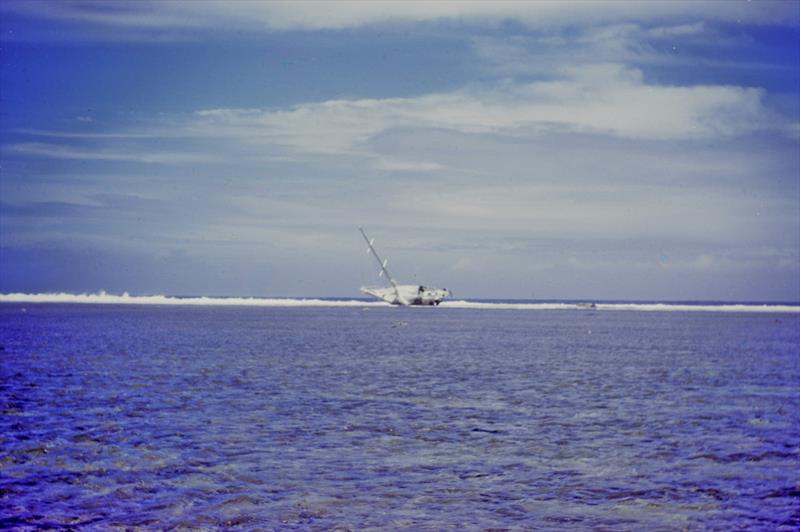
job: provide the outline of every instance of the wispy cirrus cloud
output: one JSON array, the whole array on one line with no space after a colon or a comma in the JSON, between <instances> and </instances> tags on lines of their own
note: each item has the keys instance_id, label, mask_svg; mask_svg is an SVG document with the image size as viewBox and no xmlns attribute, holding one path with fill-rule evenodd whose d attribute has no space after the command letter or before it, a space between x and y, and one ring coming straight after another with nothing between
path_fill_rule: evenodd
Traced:
<instances>
[{"instance_id":1,"label":"wispy cirrus cloud","mask_svg":"<svg viewBox=\"0 0 800 532\"><path fill-rule=\"evenodd\" d=\"M393 128L428 128L478 134L498 134L516 136L553 129L645 140L706 139L730 137L777 127L775 118L763 103L763 92L758 89L728 86L701 86L685 87L652 85L645 82L640 71L615 64L599 64L561 70L562 79L529 83L503 83L411 98L340 100L303 104L280 110L243 109L215 109L200 111L185 126L189 133L239 137L253 143L271 143L310 153L333 154L363 154L370 139Z\"/></svg>"},{"instance_id":2,"label":"wispy cirrus cloud","mask_svg":"<svg viewBox=\"0 0 800 532\"><path fill-rule=\"evenodd\" d=\"M622 63L630 65L645 64L649 65L680 61L682 57L673 53L674 43L686 44L709 43L719 47L723 37L703 22L676 25L672 24L649 26L628 22L612 22L608 24L576 29L566 36L560 28L501 37L489 35L476 36L472 41L473 51L485 70L494 75L515 77L520 76L535 76L550 78L565 65L572 67L602 63Z\"/></svg>"},{"instance_id":3,"label":"wispy cirrus cloud","mask_svg":"<svg viewBox=\"0 0 800 532\"><path fill-rule=\"evenodd\" d=\"M62 142L18 142L5 147L13 152L51 158L140 162L154 164L175 164L224 160L234 153L265 157L294 157L328 155L360 157L377 170L416 172L428 172L443 169L439 161L377 149L374 141L387 133L399 129L436 130L478 135L491 135L522 139L548 132L570 132L644 141L707 140L730 138L768 130L791 131L791 124L777 116L764 103L764 90L722 85L685 87L648 84L640 71L616 63L561 68L558 79L530 82L501 81L490 85L469 86L455 91L403 98L336 100L305 103L278 109L225 108L201 110L189 115L169 115L137 132L107 131L100 133L66 132L31 130L27 134L60 138ZM177 142L180 138L205 138L224 140L225 144L204 146L204 151L182 151ZM161 137L171 149L155 149L152 144ZM95 144L87 148L84 141Z\"/></svg>"},{"instance_id":4,"label":"wispy cirrus cloud","mask_svg":"<svg viewBox=\"0 0 800 532\"><path fill-rule=\"evenodd\" d=\"M163 135L152 131L148 132L117 131L113 132L92 132L70 131L27 129L21 128L12 131L16 133L38 137L46 137L68 139L98 139L102 140L115 139L143 139L154 138Z\"/></svg>"},{"instance_id":5,"label":"wispy cirrus cloud","mask_svg":"<svg viewBox=\"0 0 800 532\"><path fill-rule=\"evenodd\" d=\"M35 142L13 143L5 147L10 151L24 155L48 158L94 161L109 161L132 162L155 164L176 164L206 162L216 160L212 155L195 153L140 150L132 150L124 151L106 148L91 149L74 147L70 145Z\"/></svg>"},{"instance_id":6,"label":"wispy cirrus cloud","mask_svg":"<svg viewBox=\"0 0 800 532\"><path fill-rule=\"evenodd\" d=\"M238 31L339 29L387 23L453 21L482 25L496 25L504 21L515 21L532 28L565 25L601 24L616 20L645 21L660 19L675 20L690 20L700 18L733 22L745 20L751 23L795 24L800 17L794 2L773 1L749 2L722 2L707 0L661 2L608 0L590 2L572 1L507 1L483 2L461 1L437 2L388 0L379 2L339 1L278 1L268 2L207 0L203 2L167 2L155 0L141 0L137 2L69 1L51 0L34 2L15 1L5 2L4 9L27 15L102 27L116 27L124 30L143 29L233 30Z\"/></svg>"},{"instance_id":7,"label":"wispy cirrus cloud","mask_svg":"<svg viewBox=\"0 0 800 532\"><path fill-rule=\"evenodd\" d=\"M441 164L433 162L414 160L415 161L405 160L401 160L389 158L379 158L375 164L376 169L381 170L403 172L433 172L444 168L445 167Z\"/></svg>"}]
</instances>

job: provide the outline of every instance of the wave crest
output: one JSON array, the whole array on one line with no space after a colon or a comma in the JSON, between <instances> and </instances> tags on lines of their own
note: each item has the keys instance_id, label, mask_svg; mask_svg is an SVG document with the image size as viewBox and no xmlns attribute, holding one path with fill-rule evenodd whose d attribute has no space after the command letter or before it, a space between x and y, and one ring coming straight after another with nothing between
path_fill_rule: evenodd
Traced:
<instances>
[{"instance_id":1,"label":"wave crest","mask_svg":"<svg viewBox=\"0 0 800 532\"><path fill-rule=\"evenodd\" d=\"M102 291L95 294L46 293L40 294L14 293L0 294L0 302L19 303L73 303L96 304L161 305L234 306L282 307L389 307L388 303L378 301L308 298L217 297L180 297L160 295L131 295L126 292L120 295L110 294ZM725 304L651 303L595 303L593 307L588 307L586 303L563 302L497 302L453 300L443 302L439 307L452 309L515 310L572 310L595 311L661 311L750 312L800 313L800 305L736 303Z\"/></svg>"},{"instance_id":2,"label":"wave crest","mask_svg":"<svg viewBox=\"0 0 800 532\"><path fill-rule=\"evenodd\" d=\"M191 297L180 297L160 295L131 295L126 292L120 295L109 294L103 291L95 294L46 293L42 294L32 294L20 293L0 294L0 302L31 303L72 303L95 304L175 305L226 306L303 307L319 306L346 307L372 305L384 306L389 304L381 302L368 302L356 300L330 300L314 298L268 298L246 297L209 297L205 296Z\"/></svg>"}]
</instances>

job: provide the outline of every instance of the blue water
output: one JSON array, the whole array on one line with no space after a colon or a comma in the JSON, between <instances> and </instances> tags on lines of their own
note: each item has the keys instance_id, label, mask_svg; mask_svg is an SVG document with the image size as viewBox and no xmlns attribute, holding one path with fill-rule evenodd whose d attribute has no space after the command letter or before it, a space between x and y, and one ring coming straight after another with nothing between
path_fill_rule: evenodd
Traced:
<instances>
[{"instance_id":1,"label":"blue water","mask_svg":"<svg viewBox=\"0 0 800 532\"><path fill-rule=\"evenodd\" d=\"M796 530L800 519L800 315L771 313L534 311L427 308L291 308L25 304L2 303L0 317L0 526L34 529L40 527L132 528L391 529L745 529Z\"/></svg>"}]
</instances>

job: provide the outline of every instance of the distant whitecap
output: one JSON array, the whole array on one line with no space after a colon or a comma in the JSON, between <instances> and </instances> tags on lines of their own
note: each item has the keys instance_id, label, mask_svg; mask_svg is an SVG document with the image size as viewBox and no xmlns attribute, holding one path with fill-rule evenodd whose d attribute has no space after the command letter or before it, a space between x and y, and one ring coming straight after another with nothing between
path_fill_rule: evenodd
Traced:
<instances>
[{"instance_id":1,"label":"distant whitecap","mask_svg":"<svg viewBox=\"0 0 800 532\"><path fill-rule=\"evenodd\" d=\"M229 306L290 307L390 307L386 302L351 299L289 298L231 297L180 297L161 295L131 295L126 292L120 295L110 294L103 291L95 294L48 293L38 294L16 293L0 294L0 302L29 303L58 303L170 305ZM457 300L442 302L439 308L455 309L506 310L581 310L586 312L605 311L667 311L744 312L800 313L800 305L784 304L724 303L707 304L703 303L596 303L590 307L584 303L566 302L501 302Z\"/></svg>"}]
</instances>

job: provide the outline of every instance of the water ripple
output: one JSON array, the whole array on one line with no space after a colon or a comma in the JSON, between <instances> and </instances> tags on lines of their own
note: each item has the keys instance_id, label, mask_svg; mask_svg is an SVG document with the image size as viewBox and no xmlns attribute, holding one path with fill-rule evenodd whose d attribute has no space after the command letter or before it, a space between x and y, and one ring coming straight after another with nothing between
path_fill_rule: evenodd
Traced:
<instances>
[{"instance_id":1,"label":"water ripple","mask_svg":"<svg viewBox=\"0 0 800 532\"><path fill-rule=\"evenodd\" d=\"M800 494L796 473L800 457L800 317L768 314L610 313L561 310L491 312L441 308L426 313L414 309L199 307L37 305L3 304L0 315L0 527L23 529L117 528L359 529L767 529L797 529Z\"/></svg>"}]
</instances>

